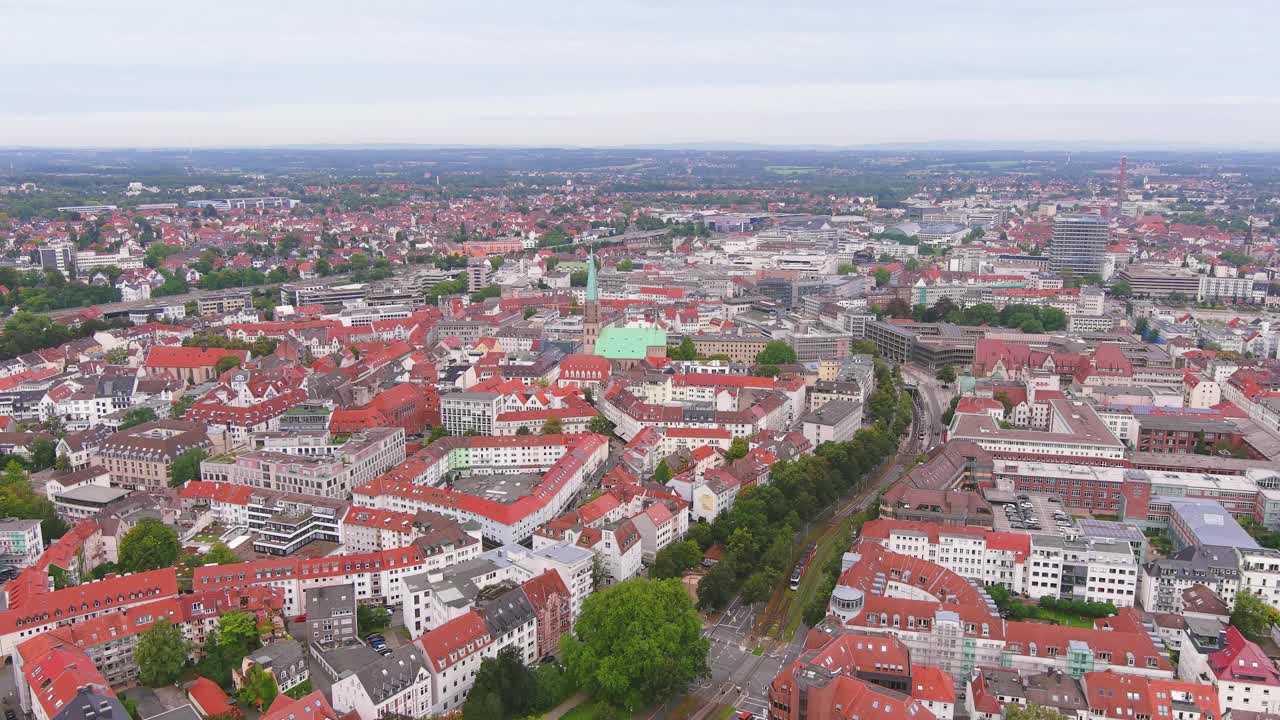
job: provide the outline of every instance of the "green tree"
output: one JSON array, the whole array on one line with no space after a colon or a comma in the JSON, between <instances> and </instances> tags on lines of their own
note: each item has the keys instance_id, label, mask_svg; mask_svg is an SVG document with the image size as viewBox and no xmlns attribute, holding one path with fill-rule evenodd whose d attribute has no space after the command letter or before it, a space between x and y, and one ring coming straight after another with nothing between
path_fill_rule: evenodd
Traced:
<instances>
[{"instance_id":1,"label":"green tree","mask_svg":"<svg viewBox=\"0 0 1280 720\"><path fill-rule=\"evenodd\" d=\"M630 259L625 259L616 264L616 269L621 272L631 272L634 267L633 261Z\"/></svg>"},{"instance_id":2,"label":"green tree","mask_svg":"<svg viewBox=\"0 0 1280 720\"><path fill-rule=\"evenodd\" d=\"M520 436L527 436L532 434L528 426L523 425L516 429L515 435Z\"/></svg>"},{"instance_id":3,"label":"green tree","mask_svg":"<svg viewBox=\"0 0 1280 720\"><path fill-rule=\"evenodd\" d=\"M749 451L749 445L747 439L742 437L732 439L729 449L726 452L726 459L731 462L745 457Z\"/></svg>"},{"instance_id":4,"label":"green tree","mask_svg":"<svg viewBox=\"0 0 1280 720\"><path fill-rule=\"evenodd\" d=\"M1052 708L1032 704L1024 706L1016 703L1010 703L1003 706L1003 720L1063 720L1062 716Z\"/></svg>"},{"instance_id":5,"label":"green tree","mask_svg":"<svg viewBox=\"0 0 1280 720\"><path fill-rule=\"evenodd\" d=\"M580 686L594 698L631 712L657 701L664 700L685 689L692 680L707 673L708 641L702 637L702 623L679 580L658 581L640 578L629 580L587 598L573 633L562 642L567 668Z\"/></svg>"},{"instance_id":6,"label":"green tree","mask_svg":"<svg viewBox=\"0 0 1280 720\"><path fill-rule=\"evenodd\" d=\"M34 470L39 471L52 467L56 462L56 447L52 441L43 437L34 441L32 445L32 466Z\"/></svg>"},{"instance_id":7,"label":"green tree","mask_svg":"<svg viewBox=\"0 0 1280 720\"><path fill-rule=\"evenodd\" d=\"M890 271L885 268L877 268L873 274L875 282L877 288L883 287L889 284L892 276Z\"/></svg>"},{"instance_id":8,"label":"green tree","mask_svg":"<svg viewBox=\"0 0 1280 720\"><path fill-rule=\"evenodd\" d=\"M694 342L691 336L687 334L683 336L679 345L674 347L668 347L667 354L670 359L680 361L692 361L697 359L697 354Z\"/></svg>"},{"instance_id":9,"label":"green tree","mask_svg":"<svg viewBox=\"0 0 1280 720\"><path fill-rule=\"evenodd\" d=\"M390 613L386 608L376 605L360 605L357 610L357 621L358 633L362 636L383 630L390 626L391 618Z\"/></svg>"},{"instance_id":10,"label":"green tree","mask_svg":"<svg viewBox=\"0 0 1280 720\"><path fill-rule=\"evenodd\" d=\"M546 435L555 435L562 434L563 430L561 420L556 417L549 417L543 424L541 430L541 434Z\"/></svg>"},{"instance_id":11,"label":"green tree","mask_svg":"<svg viewBox=\"0 0 1280 720\"><path fill-rule=\"evenodd\" d=\"M699 609L706 610L721 609L728 605L735 593L737 581L731 568L722 561L699 580L697 591L697 605Z\"/></svg>"},{"instance_id":12,"label":"green tree","mask_svg":"<svg viewBox=\"0 0 1280 720\"><path fill-rule=\"evenodd\" d=\"M256 617L251 613L239 610L231 610L220 616L217 627L221 644L240 658L261 646L260 633Z\"/></svg>"},{"instance_id":13,"label":"green tree","mask_svg":"<svg viewBox=\"0 0 1280 720\"><path fill-rule=\"evenodd\" d=\"M69 455L63 454L58 456L53 467L59 472L69 472L71 469Z\"/></svg>"},{"instance_id":14,"label":"green tree","mask_svg":"<svg viewBox=\"0 0 1280 720\"><path fill-rule=\"evenodd\" d=\"M173 683L180 675L188 657L188 646L180 631L165 618L155 620L152 626L142 633L134 650L134 660L139 670L139 678L142 684L152 688Z\"/></svg>"},{"instance_id":15,"label":"green tree","mask_svg":"<svg viewBox=\"0 0 1280 720\"><path fill-rule=\"evenodd\" d=\"M687 540L676 543L671 543L656 554L654 562L650 570L650 577L657 579L680 577L686 571L695 567L702 560L702 551L695 542Z\"/></svg>"},{"instance_id":16,"label":"green tree","mask_svg":"<svg viewBox=\"0 0 1280 720\"><path fill-rule=\"evenodd\" d=\"M137 572L173 566L177 562L180 546L176 532L156 518L143 518L122 537L119 548L119 565L127 572Z\"/></svg>"},{"instance_id":17,"label":"green tree","mask_svg":"<svg viewBox=\"0 0 1280 720\"><path fill-rule=\"evenodd\" d=\"M448 430L442 425L432 426L428 436L427 445L449 435Z\"/></svg>"},{"instance_id":18,"label":"green tree","mask_svg":"<svg viewBox=\"0 0 1280 720\"><path fill-rule=\"evenodd\" d=\"M242 676L242 685L237 697L241 703L260 709L268 708L275 699L279 693L279 688L272 674L268 672L259 664L254 662Z\"/></svg>"},{"instance_id":19,"label":"green tree","mask_svg":"<svg viewBox=\"0 0 1280 720\"><path fill-rule=\"evenodd\" d=\"M241 360L238 356L232 355L227 355L220 358L215 365L215 372L219 375L233 368L241 366Z\"/></svg>"},{"instance_id":20,"label":"green tree","mask_svg":"<svg viewBox=\"0 0 1280 720\"><path fill-rule=\"evenodd\" d=\"M856 340L851 345L851 352L855 354L872 355L873 357L878 356L879 352L878 348L874 342L870 340Z\"/></svg>"},{"instance_id":21,"label":"green tree","mask_svg":"<svg viewBox=\"0 0 1280 720\"><path fill-rule=\"evenodd\" d=\"M673 475L672 471L665 459L659 461L658 465L656 466L653 478L654 482L660 484L664 485L670 480Z\"/></svg>"},{"instance_id":22,"label":"green tree","mask_svg":"<svg viewBox=\"0 0 1280 720\"><path fill-rule=\"evenodd\" d=\"M757 365L774 365L793 364L798 360L793 348L786 341L773 340L768 342L763 350L757 355L755 360Z\"/></svg>"},{"instance_id":23,"label":"green tree","mask_svg":"<svg viewBox=\"0 0 1280 720\"><path fill-rule=\"evenodd\" d=\"M768 598L777 580L776 571L770 570L761 570L751 574L743 585L741 593L742 602L749 604L759 602Z\"/></svg>"},{"instance_id":24,"label":"green tree","mask_svg":"<svg viewBox=\"0 0 1280 720\"><path fill-rule=\"evenodd\" d=\"M1067 324L1067 318L1065 314L1061 309L1052 307L1041 308L1040 319L1045 331L1054 331L1064 329Z\"/></svg>"},{"instance_id":25,"label":"green tree","mask_svg":"<svg viewBox=\"0 0 1280 720\"><path fill-rule=\"evenodd\" d=\"M1111 296L1122 298L1127 298L1132 296L1132 289L1130 284L1127 281L1121 280L1113 284L1110 289Z\"/></svg>"},{"instance_id":26,"label":"green tree","mask_svg":"<svg viewBox=\"0 0 1280 720\"><path fill-rule=\"evenodd\" d=\"M28 472L18 460L9 460L0 479L0 517L9 517L40 520L42 536L50 541L59 538L68 530L66 523L58 516L52 503L42 494L37 495L33 490Z\"/></svg>"},{"instance_id":27,"label":"green tree","mask_svg":"<svg viewBox=\"0 0 1280 720\"><path fill-rule=\"evenodd\" d=\"M953 383L956 379L956 374L954 368L950 365L945 365L937 372L936 377L940 382L947 383Z\"/></svg>"},{"instance_id":28,"label":"green tree","mask_svg":"<svg viewBox=\"0 0 1280 720\"><path fill-rule=\"evenodd\" d=\"M1247 591L1236 593L1235 604L1229 622L1248 638L1260 639L1268 636L1272 625L1280 621L1280 612L1264 603L1257 595Z\"/></svg>"},{"instance_id":29,"label":"green tree","mask_svg":"<svg viewBox=\"0 0 1280 720\"><path fill-rule=\"evenodd\" d=\"M183 487L187 481L199 479L200 475L200 464L208 455L203 449L195 448L186 451L176 458L171 465L169 486L174 487Z\"/></svg>"},{"instance_id":30,"label":"green tree","mask_svg":"<svg viewBox=\"0 0 1280 720\"><path fill-rule=\"evenodd\" d=\"M124 416L117 430L124 430L146 422L154 421L158 419L155 411L151 408L142 407L128 410Z\"/></svg>"},{"instance_id":31,"label":"green tree","mask_svg":"<svg viewBox=\"0 0 1280 720\"><path fill-rule=\"evenodd\" d=\"M214 543L204 557L204 563L221 565L226 564L235 564L243 561L228 546L220 541Z\"/></svg>"},{"instance_id":32,"label":"green tree","mask_svg":"<svg viewBox=\"0 0 1280 720\"><path fill-rule=\"evenodd\" d=\"M534 711L536 700L536 687L534 675L522 662L519 652L515 648L509 647L499 652L496 657L485 658L482 662L463 709L463 720L482 720L523 717Z\"/></svg>"},{"instance_id":33,"label":"green tree","mask_svg":"<svg viewBox=\"0 0 1280 720\"><path fill-rule=\"evenodd\" d=\"M588 432L609 436L613 434L613 425L604 415L596 414L588 423Z\"/></svg>"}]
</instances>

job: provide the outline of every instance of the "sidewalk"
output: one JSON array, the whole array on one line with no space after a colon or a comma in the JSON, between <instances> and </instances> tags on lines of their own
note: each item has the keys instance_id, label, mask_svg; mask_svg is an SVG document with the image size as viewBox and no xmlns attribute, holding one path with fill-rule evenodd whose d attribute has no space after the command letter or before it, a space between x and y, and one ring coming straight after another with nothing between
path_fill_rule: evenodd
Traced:
<instances>
[{"instance_id":1,"label":"sidewalk","mask_svg":"<svg viewBox=\"0 0 1280 720\"><path fill-rule=\"evenodd\" d=\"M575 693L556 707L542 716L542 720L557 720L574 708L590 699L584 692L579 691Z\"/></svg>"}]
</instances>

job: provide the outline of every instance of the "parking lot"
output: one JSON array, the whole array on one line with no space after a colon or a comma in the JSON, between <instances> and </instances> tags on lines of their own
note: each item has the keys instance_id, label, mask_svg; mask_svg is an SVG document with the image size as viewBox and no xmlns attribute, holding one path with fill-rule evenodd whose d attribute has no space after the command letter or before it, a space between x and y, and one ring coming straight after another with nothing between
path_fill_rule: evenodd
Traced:
<instances>
[{"instance_id":1,"label":"parking lot","mask_svg":"<svg viewBox=\"0 0 1280 720\"><path fill-rule=\"evenodd\" d=\"M1001 503L994 504L994 522L996 531L1029 532L1064 534L1065 528L1058 525L1055 513L1066 514L1066 521L1074 525L1069 513L1059 503L1050 501L1046 496L1028 496L1024 494L1019 496L1012 505L1018 509L1016 513L1010 515L1006 509L1009 504Z\"/></svg>"}]
</instances>

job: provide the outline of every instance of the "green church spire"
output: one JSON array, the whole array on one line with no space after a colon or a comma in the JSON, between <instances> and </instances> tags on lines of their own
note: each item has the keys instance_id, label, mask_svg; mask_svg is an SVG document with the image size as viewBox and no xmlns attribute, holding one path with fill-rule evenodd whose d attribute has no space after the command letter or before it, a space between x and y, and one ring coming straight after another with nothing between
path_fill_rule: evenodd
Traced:
<instances>
[{"instance_id":1,"label":"green church spire","mask_svg":"<svg viewBox=\"0 0 1280 720\"><path fill-rule=\"evenodd\" d=\"M598 295L596 273L596 265L594 257L594 249L592 249L588 257L587 282L585 296L586 301L598 301Z\"/></svg>"}]
</instances>

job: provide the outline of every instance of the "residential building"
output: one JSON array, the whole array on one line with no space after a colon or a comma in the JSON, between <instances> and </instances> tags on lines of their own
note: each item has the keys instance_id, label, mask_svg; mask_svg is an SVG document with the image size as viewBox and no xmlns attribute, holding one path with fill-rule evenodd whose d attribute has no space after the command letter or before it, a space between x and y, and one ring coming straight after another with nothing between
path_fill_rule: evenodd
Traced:
<instances>
[{"instance_id":1,"label":"residential building","mask_svg":"<svg viewBox=\"0 0 1280 720\"><path fill-rule=\"evenodd\" d=\"M862 426L863 409L861 404L839 399L833 399L812 410L801 418L802 433L814 448L826 442L840 443L850 440Z\"/></svg>"},{"instance_id":2,"label":"residential building","mask_svg":"<svg viewBox=\"0 0 1280 720\"><path fill-rule=\"evenodd\" d=\"M291 639L273 641L243 657L239 673L242 678L252 665L257 665L270 674L276 683L278 690L282 693L297 687L309 679L309 671L306 653L303 646L298 641Z\"/></svg>"},{"instance_id":3,"label":"residential building","mask_svg":"<svg viewBox=\"0 0 1280 720\"><path fill-rule=\"evenodd\" d=\"M40 519L30 519L6 518L0 520L0 564L24 567L36 563L44 550Z\"/></svg>"},{"instance_id":4,"label":"residential building","mask_svg":"<svg viewBox=\"0 0 1280 720\"><path fill-rule=\"evenodd\" d=\"M309 588L305 591L306 599L305 615L308 641L318 645L344 645L357 639L357 624L356 619L357 599L354 585L350 583Z\"/></svg>"},{"instance_id":5,"label":"residential building","mask_svg":"<svg viewBox=\"0 0 1280 720\"><path fill-rule=\"evenodd\" d=\"M419 718L431 715L434 696L431 679L423 649L412 642L396 648L386 657L377 656L368 665L333 683L330 690L334 709L340 713L354 713L362 720L374 720L389 716Z\"/></svg>"},{"instance_id":6,"label":"residential building","mask_svg":"<svg viewBox=\"0 0 1280 720\"><path fill-rule=\"evenodd\" d=\"M213 446L202 424L180 420L158 420L137 425L115 433L106 439L92 452L91 463L104 468L111 475L111 484L116 487L154 491L168 487L173 462L180 456L191 451L209 452Z\"/></svg>"}]
</instances>

